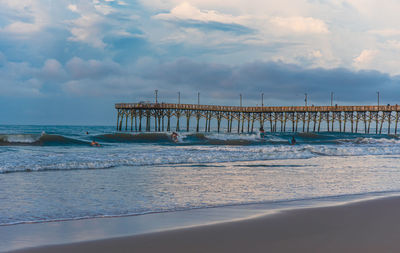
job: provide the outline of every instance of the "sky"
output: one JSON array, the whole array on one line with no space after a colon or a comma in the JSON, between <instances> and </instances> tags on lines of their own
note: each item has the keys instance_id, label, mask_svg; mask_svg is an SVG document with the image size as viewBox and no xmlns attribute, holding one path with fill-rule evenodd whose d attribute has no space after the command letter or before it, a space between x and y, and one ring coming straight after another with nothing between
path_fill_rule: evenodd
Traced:
<instances>
[{"instance_id":1,"label":"sky","mask_svg":"<svg viewBox=\"0 0 400 253\"><path fill-rule=\"evenodd\" d=\"M135 0L0 0L0 117L0 124L114 125L116 117L114 103L124 102L154 101L154 90L158 90L159 101L176 102L179 91L182 103L197 103L197 92L203 104L239 105L239 94L243 95L243 105L253 106L261 104L261 93L264 93L264 105L304 105L304 94L308 93L308 104L329 105L332 91L334 95L334 103L347 105L376 104L379 90L381 104L400 104L400 1L394 0L228 0Z\"/></svg>"}]
</instances>

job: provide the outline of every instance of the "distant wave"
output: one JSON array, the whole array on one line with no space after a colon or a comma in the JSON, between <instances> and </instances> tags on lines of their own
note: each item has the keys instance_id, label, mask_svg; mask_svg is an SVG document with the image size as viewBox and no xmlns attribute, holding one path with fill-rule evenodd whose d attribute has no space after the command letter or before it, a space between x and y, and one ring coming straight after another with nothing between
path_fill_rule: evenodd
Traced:
<instances>
[{"instance_id":1,"label":"distant wave","mask_svg":"<svg viewBox=\"0 0 400 253\"><path fill-rule=\"evenodd\" d=\"M363 137L359 137L352 139L339 139L338 138L337 143L344 143L363 144L400 144L400 140L398 137L394 136L389 136L386 138L379 138Z\"/></svg>"},{"instance_id":2,"label":"distant wave","mask_svg":"<svg viewBox=\"0 0 400 253\"><path fill-rule=\"evenodd\" d=\"M141 133L137 134L121 133L112 133L108 134L105 134L94 136L95 141L100 141L114 143L141 143L141 142L145 143L168 142L166 143L172 142L172 141L169 134L165 133Z\"/></svg>"},{"instance_id":3,"label":"distant wave","mask_svg":"<svg viewBox=\"0 0 400 253\"><path fill-rule=\"evenodd\" d=\"M272 143L287 143L287 139L282 139L274 140L266 138L264 139L260 138L257 134L245 134L241 135L237 134L213 133L208 134L200 133L179 133L178 140L177 142L172 141L170 133L137 133L133 134L127 133L114 133L110 134L106 134L94 136L94 139L98 141L110 143L162 143L182 145L252 145Z\"/></svg>"},{"instance_id":4,"label":"distant wave","mask_svg":"<svg viewBox=\"0 0 400 253\"><path fill-rule=\"evenodd\" d=\"M87 145L91 144L87 141L84 141L66 137L61 135L54 135L42 133L43 134L0 134L0 146L51 146L74 145Z\"/></svg>"},{"instance_id":5,"label":"distant wave","mask_svg":"<svg viewBox=\"0 0 400 253\"><path fill-rule=\"evenodd\" d=\"M287 145L292 137L295 137L298 144L361 144L386 144L400 143L400 139L396 136L392 135L368 135L344 133L266 133L263 139L256 133L246 134L206 133L180 132L176 142L172 140L171 133L160 133L154 132L152 133L109 133L92 136L69 137L57 134L0 134L0 146L66 146L71 145L84 146L88 146L93 139L101 143L144 143L174 145L225 145L230 146L273 145Z\"/></svg>"}]
</instances>

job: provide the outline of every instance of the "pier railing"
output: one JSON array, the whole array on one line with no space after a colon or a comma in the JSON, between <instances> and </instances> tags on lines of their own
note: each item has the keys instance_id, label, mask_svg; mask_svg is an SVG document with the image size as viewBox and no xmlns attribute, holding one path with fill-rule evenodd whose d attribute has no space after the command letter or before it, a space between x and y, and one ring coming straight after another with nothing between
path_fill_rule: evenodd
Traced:
<instances>
[{"instance_id":1,"label":"pier railing","mask_svg":"<svg viewBox=\"0 0 400 253\"><path fill-rule=\"evenodd\" d=\"M281 131L293 131L312 132L321 131L321 124L324 124L324 128L328 131L335 131L346 132L346 125L348 131L355 132L359 132L359 125L363 124L364 132L369 134L371 127L371 123L374 123L376 133L382 133L383 124L387 125L388 133L390 135L391 124L394 124L394 131L397 135L397 128L399 117L400 105L389 105L331 106L230 106L188 104L156 103L119 103L114 105L118 112L117 119L117 130L121 131L124 119L125 121L125 130L128 131L128 120L130 120L130 131L151 131L152 127L156 131L171 131L171 117L175 118L176 123L175 130L180 132L180 118L186 117L186 130L189 131L190 120L193 116L196 120L196 131L200 131L200 119L205 119L205 131L210 131L212 118L216 120L218 133L221 129L221 120L227 120L226 132L232 132L233 121L237 122L237 132L245 132L247 122L247 132L253 132L254 128L254 123L258 121L261 131L267 123L267 130L272 132ZM145 129L142 129L142 120L146 120L145 125ZM152 120L154 122L153 127L151 125Z\"/></svg>"}]
</instances>

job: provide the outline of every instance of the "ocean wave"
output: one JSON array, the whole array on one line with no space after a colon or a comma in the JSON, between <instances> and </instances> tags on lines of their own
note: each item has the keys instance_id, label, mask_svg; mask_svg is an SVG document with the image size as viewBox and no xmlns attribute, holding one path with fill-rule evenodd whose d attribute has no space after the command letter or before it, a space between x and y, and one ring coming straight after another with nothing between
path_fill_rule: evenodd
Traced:
<instances>
[{"instance_id":1,"label":"ocean wave","mask_svg":"<svg viewBox=\"0 0 400 253\"><path fill-rule=\"evenodd\" d=\"M67 137L60 135L54 135L44 133L40 134L0 134L0 146L46 146L69 145L88 145L91 144L87 141L80 140Z\"/></svg>"},{"instance_id":2,"label":"ocean wave","mask_svg":"<svg viewBox=\"0 0 400 253\"><path fill-rule=\"evenodd\" d=\"M238 134L216 133L185 133L180 132L178 136L177 141L173 141L171 137L171 133L117 133L105 134L94 136L95 140L108 143L156 143L160 144L165 143L183 145L246 145L269 144L288 143L288 139L275 136L270 136L266 135L265 138L260 138L259 134Z\"/></svg>"},{"instance_id":3,"label":"ocean wave","mask_svg":"<svg viewBox=\"0 0 400 253\"><path fill-rule=\"evenodd\" d=\"M136 134L122 133L112 133L108 134L103 134L95 136L93 138L98 141L113 143L132 143L130 142L136 143L145 142L153 143L164 142L168 142L168 143L172 141L170 134L164 133L140 133Z\"/></svg>"},{"instance_id":4,"label":"ocean wave","mask_svg":"<svg viewBox=\"0 0 400 253\"><path fill-rule=\"evenodd\" d=\"M320 156L354 156L377 155L396 155L400 154L400 145L314 145L304 144L294 146L286 145L247 146L221 145L179 145L172 148L161 145L151 145L147 146L131 145L113 146L100 149L86 148L72 149L66 148L58 153L49 153L49 149L43 150L37 150L33 153L19 152L9 151L11 152L0 153L0 173L43 171L81 170L104 169L125 166L154 166L165 165L219 163L227 162L246 161L278 160L287 159L307 159Z\"/></svg>"},{"instance_id":5,"label":"ocean wave","mask_svg":"<svg viewBox=\"0 0 400 253\"><path fill-rule=\"evenodd\" d=\"M128 144L132 143L176 145L180 145L184 146L191 145L233 146L287 145L292 137L294 136L298 144L320 145L325 144L339 145L348 144L377 144L381 145L392 144L400 144L400 140L398 136L390 135L368 135L345 133L270 133L266 133L262 139L258 133L241 134L233 133L204 133L182 132L178 133L178 138L174 141L171 137L171 133L158 132L146 133L109 133L93 135L85 135L65 136L61 134L48 134L43 132L42 134L0 134L0 146L62 146L67 145L88 146L92 140L105 144Z\"/></svg>"},{"instance_id":6,"label":"ocean wave","mask_svg":"<svg viewBox=\"0 0 400 253\"><path fill-rule=\"evenodd\" d=\"M400 139L396 136L387 136L390 138L385 138L379 137L381 138L363 137L359 137L351 139L338 139L336 142L340 144L341 143L363 144L400 144Z\"/></svg>"}]
</instances>

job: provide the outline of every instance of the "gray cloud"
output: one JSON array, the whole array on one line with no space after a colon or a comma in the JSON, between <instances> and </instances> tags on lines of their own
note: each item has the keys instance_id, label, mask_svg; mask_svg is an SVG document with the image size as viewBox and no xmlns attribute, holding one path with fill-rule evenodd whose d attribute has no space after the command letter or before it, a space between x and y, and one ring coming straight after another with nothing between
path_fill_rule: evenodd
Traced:
<instances>
[{"instance_id":1,"label":"gray cloud","mask_svg":"<svg viewBox=\"0 0 400 253\"><path fill-rule=\"evenodd\" d=\"M330 96L330 92L334 92L337 103L352 104L361 104L376 103L376 91L380 91L383 103L399 103L397 94L400 94L400 77L390 75L376 71L353 71L342 68L329 69L317 68L305 68L298 65L279 62L265 62L259 61L236 65L202 63L187 59L161 63L151 59L138 62L134 65L122 65L110 60L104 61L91 60L87 61L78 58L74 58L63 65L55 60L48 60L39 68L34 68L25 63L19 63L7 62L0 70L5 80L0 86L2 94L26 96L30 93L34 96L48 96L55 93L72 97L102 97L114 98L121 101L148 100L152 99L154 90L158 89L163 100L168 101L174 101L179 90L182 94L182 100L191 103L195 102L196 92L201 92L204 103L219 104L237 104L238 95L242 93L247 105L259 103L260 93L265 93L265 103L288 105L302 104L304 93L308 93L311 104L328 104Z\"/></svg>"},{"instance_id":2,"label":"gray cloud","mask_svg":"<svg viewBox=\"0 0 400 253\"><path fill-rule=\"evenodd\" d=\"M285 104L298 103L302 101L304 93L308 93L312 102L316 104L326 102L330 96L330 92L334 92L337 99L344 103L368 103L375 101L376 91L380 91L382 95L388 103L398 103L397 99L400 92L400 78L376 71L352 71L344 68L326 69L319 68L307 69L297 65L278 62L263 62L259 61L233 66L229 65L200 63L184 59L170 63L166 63L148 67L146 72L137 73L144 79L150 80L169 89L183 89L203 91L213 98L218 99L222 97L227 99L236 100L240 92L250 100L258 100L261 92L265 92L265 98Z\"/></svg>"}]
</instances>

